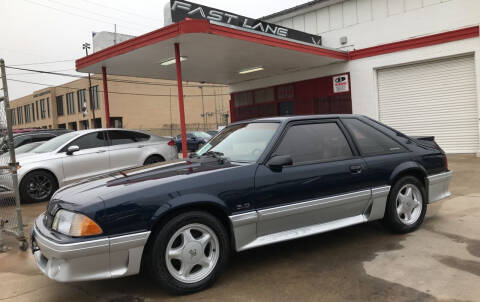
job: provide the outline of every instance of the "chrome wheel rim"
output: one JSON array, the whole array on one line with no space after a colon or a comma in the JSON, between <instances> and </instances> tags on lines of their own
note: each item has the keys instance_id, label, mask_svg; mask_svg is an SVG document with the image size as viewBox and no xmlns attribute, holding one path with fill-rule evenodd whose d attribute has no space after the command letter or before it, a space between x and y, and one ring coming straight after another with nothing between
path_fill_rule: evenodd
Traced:
<instances>
[{"instance_id":1,"label":"chrome wheel rim","mask_svg":"<svg viewBox=\"0 0 480 302\"><path fill-rule=\"evenodd\" d=\"M27 193L33 198L38 200L41 199L47 198L50 194L52 190L52 184L49 178L43 175L36 175L32 177L31 177L27 184Z\"/></svg>"},{"instance_id":2,"label":"chrome wheel rim","mask_svg":"<svg viewBox=\"0 0 480 302\"><path fill-rule=\"evenodd\" d=\"M211 273L217 264L219 257L219 242L217 237L213 230L207 226L202 224L195 223L186 225L175 232L168 242L165 255L165 259L168 271L177 280L186 283L193 283L201 281Z\"/></svg>"},{"instance_id":3,"label":"chrome wheel rim","mask_svg":"<svg viewBox=\"0 0 480 302\"><path fill-rule=\"evenodd\" d=\"M411 225L417 222L420 217L422 211L423 205L423 200L422 195L419 189L415 185L411 184L405 184L399 191L397 195L396 202L396 209L398 217L404 225Z\"/></svg>"}]
</instances>

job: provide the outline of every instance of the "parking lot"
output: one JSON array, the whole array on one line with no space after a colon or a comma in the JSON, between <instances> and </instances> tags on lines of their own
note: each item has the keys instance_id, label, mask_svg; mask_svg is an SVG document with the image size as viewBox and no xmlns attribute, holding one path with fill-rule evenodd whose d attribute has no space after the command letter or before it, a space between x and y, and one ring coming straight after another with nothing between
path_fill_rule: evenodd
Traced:
<instances>
[{"instance_id":1,"label":"parking lot","mask_svg":"<svg viewBox=\"0 0 480 302\"><path fill-rule=\"evenodd\" d=\"M423 226L416 232L406 235L392 235L377 223L356 226L333 232L247 251L234 255L228 269L214 287L190 296L177 297L169 296L142 275L115 280L62 284L50 280L37 270L31 253L18 251L14 238L6 236L6 241L13 248L4 254L0 254L0 301L227 301L400 301L480 301L480 178L480 159L470 155L449 156L449 167L454 173L451 198L430 206ZM24 206L23 213L30 230L34 218L45 209L45 203Z\"/></svg>"}]
</instances>

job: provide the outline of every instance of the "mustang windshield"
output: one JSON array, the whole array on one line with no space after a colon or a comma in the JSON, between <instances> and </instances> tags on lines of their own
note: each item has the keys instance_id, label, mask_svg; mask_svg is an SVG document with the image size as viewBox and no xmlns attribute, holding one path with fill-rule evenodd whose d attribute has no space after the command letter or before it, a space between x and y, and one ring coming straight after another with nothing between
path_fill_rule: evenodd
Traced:
<instances>
[{"instance_id":1,"label":"mustang windshield","mask_svg":"<svg viewBox=\"0 0 480 302\"><path fill-rule=\"evenodd\" d=\"M279 126L278 123L247 123L233 126L226 128L218 135L199 150L196 154L200 156L207 153L207 152L219 154L231 161L244 162L252 162L257 160L266 148L272 137Z\"/></svg>"}]
</instances>

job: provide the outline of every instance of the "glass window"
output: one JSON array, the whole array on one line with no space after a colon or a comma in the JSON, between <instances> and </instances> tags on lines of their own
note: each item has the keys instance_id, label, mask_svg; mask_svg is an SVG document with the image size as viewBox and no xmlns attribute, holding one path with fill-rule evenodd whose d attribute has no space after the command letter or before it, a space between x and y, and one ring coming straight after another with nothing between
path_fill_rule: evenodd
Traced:
<instances>
[{"instance_id":1,"label":"glass window","mask_svg":"<svg viewBox=\"0 0 480 302\"><path fill-rule=\"evenodd\" d=\"M223 130L196 153L200 156L210 151L221 153L226 158L232 161L243 162L253 162L257 160L264 151L271 140L279 125L278 123L251 123L247 124L240 124L228 127Z\"/></svg>"},{"instance_id":2,"label":"glass window","mask_svg":"<svg viewBox=\"0 0 480 302\"><path fill-rule=\"evenodd\" d=\"M56 150L66 143L70 140L78 136L78 132L70 132L51 139L44 143L34 150L35 153L43 153L52 152Z\"/></svg>"},{"instance_id":3,"label":"glass window","mask_svg":"<svg viewBox=\"0 0 480 302\"><path fill-rule=\"evenodd\" d=\"M32 137L31 142L35 142L46 141L51 139L56 136L52 135L54 134L47 134L43 135L32 135Z\"/></svg>"},{"instance_id":4,"label":"glass window","mask_svg":"<svg viewBox=\"0 0 480 302\"><path fill-rule=\"evenodd\" d=\"M36 120L35 115L35 106L33 102L31 105L32 117L34 122Z\"/></svg>"},{"instance_id":5,"label":"glass window","mask_svg":"<svg viewBox=\"0 0 480 302\"><path fill-rule=\"evenodd\" d=\"M23 109L22 107L18 107L17 110L18 125L19 124L23 124Z\"/></svg>"},{"instance_id":6,"label":"glass window","mask_svg":"<svg viewBox=\"0 0 480 302\"><path fill-rule=\"evenodd\" d=\"M40 119L39 114L40 110L39 109L39 102L37 101L35 101L36 107L36 119L38 120Z\"/></svg>"},{"instance_id":7,"label":"glass window","mask_svg":"<svg viewBox=\"0 0 480 302\"><path fill-rule=\"evenodd\" d=\"M321 161L328 161L345 159L353 156L352 151L344 135L339 127L336 123L320 123L316 124L304 124L291 126L288 130L274 154L277 155L291 155L294 164Z\"/></svg>"},{"instance_id":8,"label":"glass window","mask_svg":"<svg viewBox=\"0 0 480 302\"><path fill-rule=\"evenodd\" d=\"M30 107L31 109L30 105L24 105L25 117L25 121L26 123L30 123L31 121L31 114Z\"/></svg>"},{"instance_id":9,"label":"glass window","mask_svg":"<svg viewBox=\"0 0 480 302\"><path fill-rule=\"evenodd\" d=\"M150 139L150 135L144 133L136 132L132 132L133 137L136 142L140 142L149 140Z\"/></svg>"},{"instance_id":10,"label":"glass window","mask_svg":"<svg viewBox=\"0 0 480 302\"><path fill-rule=\"evenodd\" d=\"M82 89L77 91L77 100L78 112L82 112L86 111L86 90L84 89Z\"/></svg>"},{"instance_id":11,"label":"glass window","mask_svg":"<svg viewBox=\"0 0 480 302\"><path fill-rule=\"evenodd\" d=\"M63 97L64 96L58 96L56 97L57 111L57 115L59 116L63 116L64 114Z\"/></svg>"},{"instance_id":12,"label":"glass window","mask_svg":"<svg viewBox=\"0 0 480 302\"><path fill-rule=\"evenodd\" d=\"M402 146L391 138L379 131L373 127L357 119L344 119L343 121L351 133L355 140L360 150L363 155L373 155L393 153L403 152L406 150Z\"/></svg>"},{"instance_id":13,"label":"glass window","mask_svg":"<svg viewBox=\"0 0 480 302\"><path fill-rule=\"evenodd\" d=\"M74 94L72 91L71 93L67 93L66 96L67 110L67 114L70 115L75 113L74 95Z\"/></svg>"},{"instance_id":14,"label":"glass window","mask_svg":"<svg viewBox=\"0 0 480 302\"><path fill-rule=\"evenodd\" d=\"M211 134L210 136L208 133L200 131L195 131L197 132L193 132L193 135L197 137L204 138L202 139L207 139L207 140L211 138Z\"/></svg>"},{"instance_id":15,"label":"glass window","mask_svg":"<svg viewBox=\"0 0 480 302\"><path fill-rule=\"evenodd\" d=\"M47 105L47 110L48 118L50 118L51 117L50 112L50 103L49 98L46 99Z\"/></svg>"},{"instance_id":16,"label":"glass window","mask_svg":"<svg viewBox=\"0 0 480 302\"><path fill-rule=\"evenodd\" d=\"M104 131L99 131L97 132L90 133L82 136L72 142L65 148L61 151L66 151L68 148L68 146L76 145L79 146L80 150L103 147L107 145L105 140L104 137Z\"/></svg>"},{"instance_id":17,"label":"glass window","mask_svg":"<svg viewBox=\"0 0 480 302\"><path fill-rule=\"evenodd\" d=\"M45 99L41 99L40 102L40 111L41 119L45 119L46 118L46 114Z\"/></svg>"},{"instance_id":18,"label":"glass window","mask_svg":"<svg viewBox=\"0 0 480 302\"><path fill-rule=\"evenodd\" d=\"M134 143L136 142L132 133L127 131L108 131L108 135L111 141L112 146L113 145L118 145Z\"/></svg>"},{"instance_id":19,"label":"glass window","mask_svg":"<svg viewBox=\"0 0 480 302\"><path fill-rule=\"evenodd\" d=\"M254 92L255 99L255 103L258 104L272 102L274 101L274 88L272 87L270 88L268 88L256 90Z\"/></svg>"},{"instance_id":20,"label":"glass window","mask_svg":"<svg viewBox=\"0 0 480 302\"><path fill-rule=\"evenodd\" d=\"M253 103L253 99L251 90L246 92L244 92L236 93L234 96L234 103L235 107L245 106L248 105L252 105Z\"/></svg>"},{"instance_id":21,"label":"glass window","mask_svg":"<svg viewBox=\"0 0 480 302\"><path fill-rule=\"evenodd\" d=\"M93 109L99 109L100 107L99 100L98 89L98 85L91 87L91 96L92 100L90 106L92 107L93 105Z\"/></svg>"}]
</instances>

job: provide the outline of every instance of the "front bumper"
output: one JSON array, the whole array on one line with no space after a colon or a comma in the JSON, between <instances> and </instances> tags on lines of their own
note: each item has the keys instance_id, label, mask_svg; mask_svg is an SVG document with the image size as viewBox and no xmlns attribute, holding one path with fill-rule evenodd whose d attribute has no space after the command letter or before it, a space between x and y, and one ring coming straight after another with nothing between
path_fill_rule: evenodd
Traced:
<instances>
[{"instance_id":1,"label":"front bumper","mask_svg":"<svg viewBox=\"0 0 480 302\"><path fill-rule=\"evenodd\" d=\"M32 248L37 266L45 275L54 280L62 282L82 281L114 278L132 275L139 273L143 250L149 236L150 232L144 232L120 236L102 238L69 243L63 243L52 238L51 233L43 224L44 213L36 219L34 227L32 231Z\"/></svg>"},{"instance_id":2,"label":"front bumper","mask_svg":"<svg viewBox=\"0 0 480 302\"><path fill-rule=\"evenodd\" d=\"M449 190L449 187L452 176L452 171L442 173L428 176L427 179L428 199L429 203L433 203L446 198L450 196L451 194Z\"/></svg>"}]
</instances>

